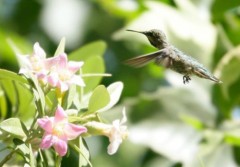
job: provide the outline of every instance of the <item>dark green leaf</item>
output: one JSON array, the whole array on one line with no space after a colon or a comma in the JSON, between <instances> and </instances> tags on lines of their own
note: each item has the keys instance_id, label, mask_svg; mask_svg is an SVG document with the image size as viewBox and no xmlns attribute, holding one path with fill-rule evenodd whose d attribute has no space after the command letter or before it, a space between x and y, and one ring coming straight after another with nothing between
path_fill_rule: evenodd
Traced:
<instances>
[{"instance_id":1,"label":"dark green leaf","mask_svg":"<svg viewBox=\"0 0 240 167\"><path fill-rule=\"evenodd\" d=\"M20 145L24 143L25 142L20 139L16 138L15 139L14 137L13 142L15 145Z\"/></svg>"},{"instance_id":2,"label":"dark green leaf","mask_svg":"<svg viewBox=\"0 0 240 167\"><path fill-rule=\"evenodd\" d=\"M221 19L222 18L223 18L226 12L234 8L237 8L239 6L239 2L235 0L225 1L219 0L215 0L211 6L212 6L212 15L214 16L212 16L215 21L220 21Z\"/></svg>"},{"instance_id":3,"label":"dark green leaf","mask_svg":"<svg viewBox=\"0 0 240 167\"><path fill-rule=\"evenodd\" d=\"M240 104L239 100L240 96L239 92L240 90L239 83L240 85L240 73L239 69L240 63L240 46L237 47L232 49L227 53L226 53L217 66L216 71L216 72L220 77L221 75L221 80L224 82L220 85L215 85L213 91L213 100L215 104L216 104L220 111L218 122L221 122L222 117L223 118L230 118L231 111L233 107Z\"/></svg>"},{"instance_id":4,"label":"dark green leaf","mask_svg":"<svg viewBox=\"0 0 240 167\"><path fill-rule=\"evenodd\" d=\"M240 62L239 58L235 57L234 57L228 62L229 63L225 65L222 70L222 76L221 78L224 82L224 84L222 84L222 89L224 94L227 98L231 98L229 97L229 93L228 91L229 87L233 84L239 79L240 79L240 69L239 71Z\"/></svg>"}]
</instances>

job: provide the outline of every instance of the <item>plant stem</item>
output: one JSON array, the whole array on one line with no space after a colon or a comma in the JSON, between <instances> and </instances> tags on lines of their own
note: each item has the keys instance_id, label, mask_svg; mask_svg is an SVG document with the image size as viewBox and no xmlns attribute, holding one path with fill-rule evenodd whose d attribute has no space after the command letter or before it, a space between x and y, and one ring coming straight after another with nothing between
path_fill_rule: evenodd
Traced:
<instances>
[{"instance_id":1,"label":"plant stem","mask_svg":"<svg viewBox=\"0 0 240 167\"><path fill-rule=\"evenodd\" d=\"M99 76L106 77L110 77L113 75L105 73L100 74L102 73L94 73L96 74L93 73L91 74L81 74L82 77L95 77Z\"/></svg>"},{"instance_id":2,"label":"plant stem","mask_svg":"<svg viewBox=\"0 0 240 167\"><path fill-rule=\"evenodd\" d=\"M61 167L61 163L62 157L61 158L58 154L56 158L56 163L55 167Z\"/></svg>"}]
</instances>

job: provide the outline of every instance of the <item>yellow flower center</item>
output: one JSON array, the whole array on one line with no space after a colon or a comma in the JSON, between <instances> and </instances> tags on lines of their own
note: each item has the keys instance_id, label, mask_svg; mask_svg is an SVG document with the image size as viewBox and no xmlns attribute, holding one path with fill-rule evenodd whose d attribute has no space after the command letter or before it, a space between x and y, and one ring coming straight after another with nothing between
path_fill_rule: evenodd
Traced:
<instances>
[{"instance_id":1,"label":"yellow flower center","mask_svg":"<svg viewBox=\"0 0 240 167\"><path fill-rule=\"evenodd\" d=\"M32 69L35 71L40 71L44 68L44 64L41 62L40 58L36 57L37 56L32 56L31 58L30 56L30 61L32 65Z\"/></svg>"},{"instance_id":2,"label":"yellow flower center","mask_svg":"<svg viewBox=\"0 0 240 167\"><path fill-rule=\"evenodd\" d=\"M63 125L59 124L55 126L54 125L53 132L52 130L53 135L58 136L62 136L64 134L63 129Z\"/></svg>"},{"instance_id":3,"label":"yellow flower center","mask_svg":"<svg viewBox=\"0 0 240 167\"><path fill-rule=\"evenodd\" d=\"M70 79L72 75L71 72L70 72L67 70L61 70L59 73L59 77L61 81L66 81Z\"/></svg>"}]
</instances>

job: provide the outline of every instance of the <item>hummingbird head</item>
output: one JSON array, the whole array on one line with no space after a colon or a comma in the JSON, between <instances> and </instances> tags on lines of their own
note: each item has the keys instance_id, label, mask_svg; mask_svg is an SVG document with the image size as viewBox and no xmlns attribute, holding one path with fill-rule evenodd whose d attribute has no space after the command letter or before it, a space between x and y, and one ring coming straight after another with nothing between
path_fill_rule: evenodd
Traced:
<instances>
[{"instance_id":1,"label":"hummingbird head","mask_svg":"<svg viewBox=\"0 0 240 167\"><path fill-rule=\"evenodd\" d=\"M163 31L156 29L151 29L153 30L146 31L142 31L128 30L126 31L130 31L140 33L146 35L146 36L151 44L155 47L159 49L161 49L167 46L168 45L167 42L166 36L163 32Z\"/></svg>"}]
</instances>

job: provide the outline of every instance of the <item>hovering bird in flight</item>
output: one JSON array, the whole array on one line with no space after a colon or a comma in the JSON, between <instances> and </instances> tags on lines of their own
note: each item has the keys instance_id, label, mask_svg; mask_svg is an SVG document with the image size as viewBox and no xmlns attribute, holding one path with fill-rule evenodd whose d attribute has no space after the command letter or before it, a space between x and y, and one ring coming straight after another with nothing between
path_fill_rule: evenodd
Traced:
<instances>
[{"instance_id":1,"label":"hovering bird in flight","mask_svg":"<svg viewBox=\"0 0 240 167\"><path fill-rule=\"evenodd\" d=\"M143 34L147 37L149 41L154 47L159 49L158 51L148 54L141 56L136 57L125 61L125 63L136 68L141 67L154 60L157 65L161 65L167 68L169 68L178 73L183 74L183 82L184 84L188 83L191 79L190 77L191 75L195 75L201 78L203 78L211 80L217 83L222 83L219 79L214 76L201 64L198 61L191 57L185 54L181 51L172 45L168 42L166 36L161 30L153 29L149 31L144 31L126 30L139 33Z\"/></svg>"}]
</instances>

